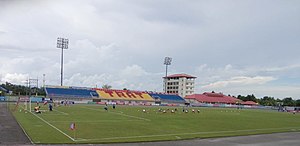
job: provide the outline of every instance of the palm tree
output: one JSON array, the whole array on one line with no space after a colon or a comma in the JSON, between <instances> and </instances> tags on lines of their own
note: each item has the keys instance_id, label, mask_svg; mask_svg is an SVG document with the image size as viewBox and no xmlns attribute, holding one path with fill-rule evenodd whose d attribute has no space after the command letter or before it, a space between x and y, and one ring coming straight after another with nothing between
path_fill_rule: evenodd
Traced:
<instances>
[{"instance_id":1,"label":"palm tree","mask_svg":"<svg viewBox=\"0 0 300 146\"><path fill-rule=\"evenodd\" d=\"M111 89L113 87L111 85L105 84L101 87L104 89Z\"/></svg>"}]
</instances>

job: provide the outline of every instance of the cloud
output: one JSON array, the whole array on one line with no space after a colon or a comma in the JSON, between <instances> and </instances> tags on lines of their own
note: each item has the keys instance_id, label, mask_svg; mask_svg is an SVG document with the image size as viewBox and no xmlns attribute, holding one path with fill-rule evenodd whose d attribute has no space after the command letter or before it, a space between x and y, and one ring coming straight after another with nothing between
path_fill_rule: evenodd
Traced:
<instances>
[{"instance_id":1,"label":"cloud","mask_svg":"<svg viewBox=\"0 0 300 146\"><path fill-rule=\"evenodd\" d=\"M147 72L145 69L138 65L134 64L132 65L124 67L126 68L121 69L120 74L116 75L119 78L114 81L119 87L134 90L142 90L159 91L162 87L162 74L158 73Z\"/></svg>"},{"instance_id":2,"label":"cloud","mask_svg":"<svg viewBox=\"0 0 300 146\"><path fill-rule=\"evenodd\" d=\"M1 31L0 29L0 35L7 33L5 31Z\"/></svg>"},{"instance_id":3,"label":"cloud","mask_svg":"<svg viewBox=\"0 0 300 146\"><path fill-rule=\"evenodd\" d=\"M91 41L87 39L83 39L85 40L79 40L74 42L74 43L69 49L64 51L65 56L65 60L64 58L66 72L71 76L73 74L80 73L88 75L89 74L101 74L106 72L107 73L113 72L123 64L121 63L125 63L127 62L125 58L123 58L117 45L113 43L107 44L102 44L98 45ZM61 54L57 52L58 57ZM119 62L119 64L116 63Z\"/></svg>"},{"instance_id":4,"label":"cloud","mask_svg":"<svg viewBox=\"0 0 300 146\"><path fill-rule=\"evenodd\" d=\"M142 90L160 91L162 84L157 84L157 82L161 82L161 74L159 73L153 73L147 72L141 67L137 65L134 64L117 70L120 72L113 72L109 74L105 73L101 74L88 75L84 75L80 73L76 73L71 76L71 77L64 79L64 83L65 85L74 86L79 86L96 87L96 86L101 88L103 84L108 84L112 86L112 88L117 89L121 89L126 88L132 90ZM49 81L48 84L50 84Z\"/></svg>"},{"instance_id":5,"label":"cloud","mask_svg":"<svg viewBox=\"0 0 300 146\"><path fill-rule=\"evenodd\" d=\"M80 87L84 85L84 86L91 87L100 87L105 84L109 84L111 82L112 76L107 74L102 74L98 75L98 74L87 76L88 75L83 75L80 73L75 73L77 74L73 74L70 78L64 80L65 85L74 86L78 86Z\"/></svg>"},{"instance_id":6,"label":"cloud","mask_svg":"<svg viewBox=\"0 0 300 146\"><path fill-rule=\"evenodd\" d=\"M31 69L32 67L33 66L29 66L34 63L34 59L33 58L29 58L20 56L15 58L10 58L3 56L3 58L0 58L1 63L0 68L1 69L0 72L5 73L12 72L19 69L22 70Z\"/></svg>"},{"instance_id":7,"label":"cloud","mask_svg":"<svg viewBox=\"0 0 300 146\"><path fill-rule=\"evenodd\" d=\"M230 78L241 76L247 76L245 77L254 76L271 76L275 78L281 79L282 78L286 78L292 75L294 76L292 77L297 77L296 73L295 72L300 69L300 65L298 64L292 64L284 66L266 66L262 65L250 66L235 66L231 64L229 64L222 66L217 67L208 65L207 64L203 64L195 68L195 73L193 73L201 79L200 85L207 85L207 84L219 81L226 80ZM299 74L298 77L300 77Z\"/></svg>"},{"instance_id":8,"label":"cloud","mask_svg":"<svg viewBox=\"0 0 300 146\"><path fill-rule=\"evenodd\" d=\"M195 68L195 72L194 74L201 80L200 85L208 84L214 82L215 82L237 76L245 76L249 75L245 69L238 68L230 64L224 65L226 66L216 67L205 64L203 64Z\"/></svg>"},{"instance_id":9,"label":"cloud","mask_svg":"<svg viewBox=\"0 0 300 146\"><path fill-rule=\"evenodd\" d=\"M3 82L7 82L15 84L22 85L26 86L26 80L28 80L28 76L29 78L28 74L19 74L16 73L12 74L6 74L0 78L1 79L0 81Z\"/></svg>"},{"instance_id":10,"label":"cloud","mask_svg":"<svg viewBox=\"0 0 300 146\"><path fill-rule=\"evenodd\" d=\"M286 71L294 69L299 69L300 68L300 64L292 64L292 65L277 67L267 68L263 70L266 71L271 72Z\"/></svg>"},{"instance_id":11,"label":"cloud","mask_svg":"<svg viewBox=\"0 0 300 146\"><path fill-rule=\"evenodd\" d=\"M273 86L262 84L264 85L252 85L245 87L232 87L224 88L221 90L213 90L217 92L219 91L222 92L227 95L228 94L237 96L238 95L249 95L254 94L257 98L261 98L265 96L269 96L282 99L286 97L291 97L294 99L300 99L299 93L300 89L300 87L298 86L290 86L278 85L280 86L274 85ZM213 91L211 90L206 90L209 91Z\"/></svg>"},{"instance_id":12,"label":"cloud","mask_svg":"<svg viewBox=\"0 0 300 146\"><path fill-rule=\"evenodd\" d=\"M233 77L228 80L215 82L207 85L202 86L202 88L206 88L210 89L215 88L221 88L231 86L237 86L254 85L259 85L264 84L271 81L276 80L276 78L272 77L261 77L263 76L249 77L242 76L240 77Z\"/></svg>"},{"instance_id":13,"label":"cloud","mask_svg":"<svg viewBox=\"0 0 300 146\"><path fill-rule=\"evenodd\" d=\"M126 77L134 78L141 77L145 77L146 75L150 75L144 70L143 69L143 68L137 65L130 65L132 66L127 66L125 69L121 70L121 76Z\"/></svg>"}]
</instances>

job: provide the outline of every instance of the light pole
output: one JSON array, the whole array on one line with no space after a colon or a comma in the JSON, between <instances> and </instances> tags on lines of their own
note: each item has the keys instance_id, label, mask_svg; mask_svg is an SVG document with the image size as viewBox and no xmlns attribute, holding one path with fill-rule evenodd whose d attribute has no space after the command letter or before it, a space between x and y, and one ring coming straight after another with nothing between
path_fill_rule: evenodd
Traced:
<instances>
[{"instance_id":1,"label":"light pole","mask_svg":"<svg viewBox=\"0 0 300 146\"><path fill-rule=\"evenodd\" d=\"M62 49L61 54L61 86L63 86L63 51L64 49L68 49L68 46L69 40L65 38L58 37L57 40L57 48L61 48Z\"/></svg>"},{"instance_id":2,"label":"light pole","mask_svg":"<svg viewBox=\"0 0 300 146\"><path fill-rule=\"evenodd\" d=\"M43 88L45 88L45 78L46 74L43 74Z\"/></svg>"},{"instance_id":3,"label":"light pole","mask_svg":"<svg viewBox=\"0 0 300 146\"><path fill-rule=\"evenodd\" d=\"M167 93L167 75L168 65L171 65L172 59L171 57L165 57L164 61L164 65L166 65L166 69L165 80L165 93Z\"/></svg>"}]
</instances>

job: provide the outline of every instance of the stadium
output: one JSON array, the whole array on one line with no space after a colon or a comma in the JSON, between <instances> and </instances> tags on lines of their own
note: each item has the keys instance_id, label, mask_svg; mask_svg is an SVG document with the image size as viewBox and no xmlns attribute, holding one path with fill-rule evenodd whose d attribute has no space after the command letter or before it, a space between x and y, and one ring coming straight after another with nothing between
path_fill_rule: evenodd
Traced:
<instances>
[{"instance_id":1,"label":"stadium","mask_svg":"<svg viewBox=\"0 0 300 146\"><path fill-rule=\"evenodd\" d=\"M0 0L0 125L0 145L21 145L25 146L40 145L80 145L155 146L178 145L199 146L247 146L251 145L266 146L299 146L300 128L300 45L299 41L300 31L300 1L266 0L187 1L95 0L66 0L20 1Z\"/></svg>"},{"instance_id":2,"label":"stadium","mask_svg":"<svg viewBox=\"0 0 300 146\"><path fill-rule=\"evenodd\" d=\"M61 77L61 86L45 85L43 88L46 96L41 96L37 94L38 85L33 85L38 83L36 79L28 80L33 82L29 88L29 95L12 96L10 90L0 86L1 94L6 93L0 99L0 105L1 111L11 112L14 117L5 116L2 120L7 120L12 121L8 127L14 127L14 130L6 130L1 139L5 139L4 144L94 144L117 143L132 143L166 141L179 141L193 139L202 139L222 137L231 137L290 132L300 132L299 119L299 107L277 106L267 106L261 105L252 100L242 100L234 96L213 92L195 93L195 81L197 77L184 73L167 75L167 68L166 70L166 76L162 77L163 81L163 92L147 91L140 91L125 89L97 88L70 86L62 86L63 80ZM166 69L170 64L171 58L166 57L165 61ZM12 138L15 133L18 130L19 137Z\"/></svg>"},{"instance_id":3,"label":"stadium","mask_svg":"<svg viewBox=\"0 0 300 146\"><path fill-rule=\"evenodd\" d=\"M168 93L161 93L146 91L140 91L109 89L65 86L45 86L46 97L41 97L35 96L3 97L3 102L7 101L8 108L10 109L25 133L32 144L87 144L110 143L144 142L159 141L175 141L188 139L238 136L263 134L283 132L294 132L300 130L299 123L299 115L293 112L300 110L288 108L290 112L279 112L272 107L262 106L252 101L243 101L230 95L226 96L221 93L207 92L200 94L194 93L193 87L194 77L186 74L175 74L163 78ZM183 98L177 94L183 87L176 87L184 84L175 82L185 80L191 76L193 80L188 80L185 86L187 95Z\"/></svg>"},{"instance_id":4,"label":"stadium","mask_svg":"<svg viewBox=\"0 0 300 146\"><path fill-rule=\"evenodd\" d=\"M194 106L205 107L209 106L216 107L232 107L236 108L237 106L245 108L259 108L259 104L252 101L243 101L234 97L226 96L221 93L210 93L206 92L202 94L194 94L194 91L190 89L194 89L194 80L187 82L185 81L184 84L179 81L194 79L195 77L185 74L176 74L165 77L164 78L166 89L167 89L165 93L159 93L147 91L118 90L111 89L91 88L80 87L56 86L45 86L46 97L56 101L62 102L67 100L76 103L86 103L91 104L110 105L114 104L119 105L129 105L152 106L156 105L161 106ZM178 95L184 93L185 93L185 97L180 96Z\"/></svg>"}]
</instances>

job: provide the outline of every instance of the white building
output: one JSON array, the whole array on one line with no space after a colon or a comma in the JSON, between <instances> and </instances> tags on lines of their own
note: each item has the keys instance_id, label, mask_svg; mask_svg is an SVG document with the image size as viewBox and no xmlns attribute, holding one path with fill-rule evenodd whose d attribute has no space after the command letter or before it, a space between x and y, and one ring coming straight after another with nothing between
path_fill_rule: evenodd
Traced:
<instances>
[{"instance_id":1,"label":"white building","mask_svg":"<svg viewBox=\"0 0 300 146\"><path fill-rule=\"evenodd\" d=\"M166 77L163 77L164 81L164 92L166 93L177 94L182 97L184 98L187 94L188 95L194 94L194 89L195 81L196 77L190 75L184 74L173 74L175 75L170 75Z\"/></svg>"}]
</instances>

